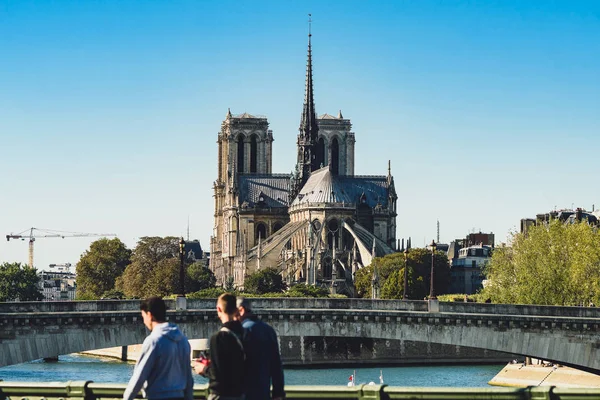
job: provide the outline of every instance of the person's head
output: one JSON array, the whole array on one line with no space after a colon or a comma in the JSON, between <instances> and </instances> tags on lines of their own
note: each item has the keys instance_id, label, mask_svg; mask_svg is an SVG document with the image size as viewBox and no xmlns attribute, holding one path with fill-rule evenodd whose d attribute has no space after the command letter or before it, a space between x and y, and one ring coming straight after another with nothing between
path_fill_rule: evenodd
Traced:
<instances>
[{"instance_id":1,"label":"person's head","mask_svg":"<svg viewBox=\"0 0 600 400\"><path fill-rule=\"evenodd\" d=\"M237 314L236 301L236 296L230 293L223 293L217 300L217 313L219 318L223 323L231 321L235 318Z\"/></svg>"},{"instance_id":2,"label":"person's head","mask_svg":"<svg viewBox=\"0 0 600 400\"><path fill-rule=\"evenodd\" d=\"M242 320L249 317L252 313L251 305L249 299L242 297L238 297L236 303L239 315Z\"/></svg>"},{"instance_id":3,"label":"person's head","mask_svg":"<svg viewBox=\"0 0 600 400\"><path fill-rule=\"evenodd\" d=\"M145 326L151 331L153 327L153 323L162 323L166 321L166 305L162 298L158 297L149 297L141 302L140 308Z\"/></svg>"}]
</instances>

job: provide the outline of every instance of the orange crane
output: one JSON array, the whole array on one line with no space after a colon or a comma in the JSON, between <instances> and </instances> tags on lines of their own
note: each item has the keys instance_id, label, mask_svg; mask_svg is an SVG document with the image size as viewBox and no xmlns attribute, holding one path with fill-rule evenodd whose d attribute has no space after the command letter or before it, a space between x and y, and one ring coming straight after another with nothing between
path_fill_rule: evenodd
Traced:
<instances>
[{"instance_id":1,"label":"orange crane","mask_svg":"<svg viewBox=\"0 0 600 400\"><path fill-rule=\"evenodd\" d=\"M113 237L117 234L102 234L92 233L72 232L33 228L31 228L16 234L11 233L11 234L6 235L7 242L13 239L29 240L29 255L28 264L30 268L33 268L34 246L34 241L39 238L54 238L77 237Z\"/></svg>"}]
</instances>

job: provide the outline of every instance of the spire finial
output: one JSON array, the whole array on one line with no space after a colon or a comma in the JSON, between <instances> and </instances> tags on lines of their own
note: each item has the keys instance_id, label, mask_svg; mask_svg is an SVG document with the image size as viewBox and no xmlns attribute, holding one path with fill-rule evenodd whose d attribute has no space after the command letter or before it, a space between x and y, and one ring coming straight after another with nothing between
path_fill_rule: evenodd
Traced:
<instances>
[{"instance_id":1,"label":"spire finial","mask_svg":"<svg viewBox=\"0 0 600 400\"><path fill-rule=\"evenodd\" d=\"M312 36L311 33L312 14L309 13L308 15L309 19L308 17L309 31L309 41L311 36Z\"/></svg>"},{"instance_id":2,"label":"spire finial","mask_svg":"<svg viewBox=\"0 0 600 400\"><path fill-rule=\"evenodd\" d=\"M229 107L228 110L226 118L228 118L232 117L232 115Z\"/></svg>"},{"instance_id":3,"label":"spire finial","mask_svg":"<svg viewBox=\"0 0 600 400\"><path fill-rule=\"evenodd\" d=\"M392 175L391 174L391 160L388 160L388 176Z\"/></svg>"}]
</instances>

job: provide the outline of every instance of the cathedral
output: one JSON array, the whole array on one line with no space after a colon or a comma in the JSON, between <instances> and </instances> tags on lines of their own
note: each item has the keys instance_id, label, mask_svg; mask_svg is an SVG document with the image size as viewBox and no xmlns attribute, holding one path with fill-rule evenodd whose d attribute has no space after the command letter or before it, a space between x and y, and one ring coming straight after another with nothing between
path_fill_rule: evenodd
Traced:
<instances>
[{"instance_id":1,"label":"cathedral","mask_svg":"<svg viewBox=\"0 0 600 400\"><path fill-rule=\"evenodd\" d=\"M300 282L328 287L334 292L354 296L353 277L357 270L371 263L372 258L394 252L396 248L396 193L389 163L387 175L375 176L359 176L354 173L355 136L350 120L343 117L341 111L335 116L327 114L317 116L314 103L311 46L311 35L309 32L305 95L297 143L297 161L293 174L277 174L272 172L272 151L273 133L266 117L252 115L247 113L235 115L228 111L218 136L218 176L213 186L215 202L213 234L210 243L210 267L217 279L217 284L223 284L232 277L236 286L243 288L245 276L263 268L276 268L289 284Z\"/></svg>"}]
</instances>

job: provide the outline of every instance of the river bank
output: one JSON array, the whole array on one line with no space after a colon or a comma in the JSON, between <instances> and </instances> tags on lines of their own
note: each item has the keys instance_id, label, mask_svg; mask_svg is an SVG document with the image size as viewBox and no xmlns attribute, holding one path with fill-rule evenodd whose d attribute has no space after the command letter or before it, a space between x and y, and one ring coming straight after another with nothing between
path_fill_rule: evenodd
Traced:
<instances>
[{"instance_id":1,"label":"river bank","mask_svg":"<svg viewBox=\"0 0 600 400\"><path fill-rule=\"evenodd\" d=\"M493 386L517 387L538 386L580 387L578 388L591 387L600 387L600 376L568 367L545 364L526 365L522 363L513 364L509 363L488 383Z\"/></svg>"}]
</instances>

